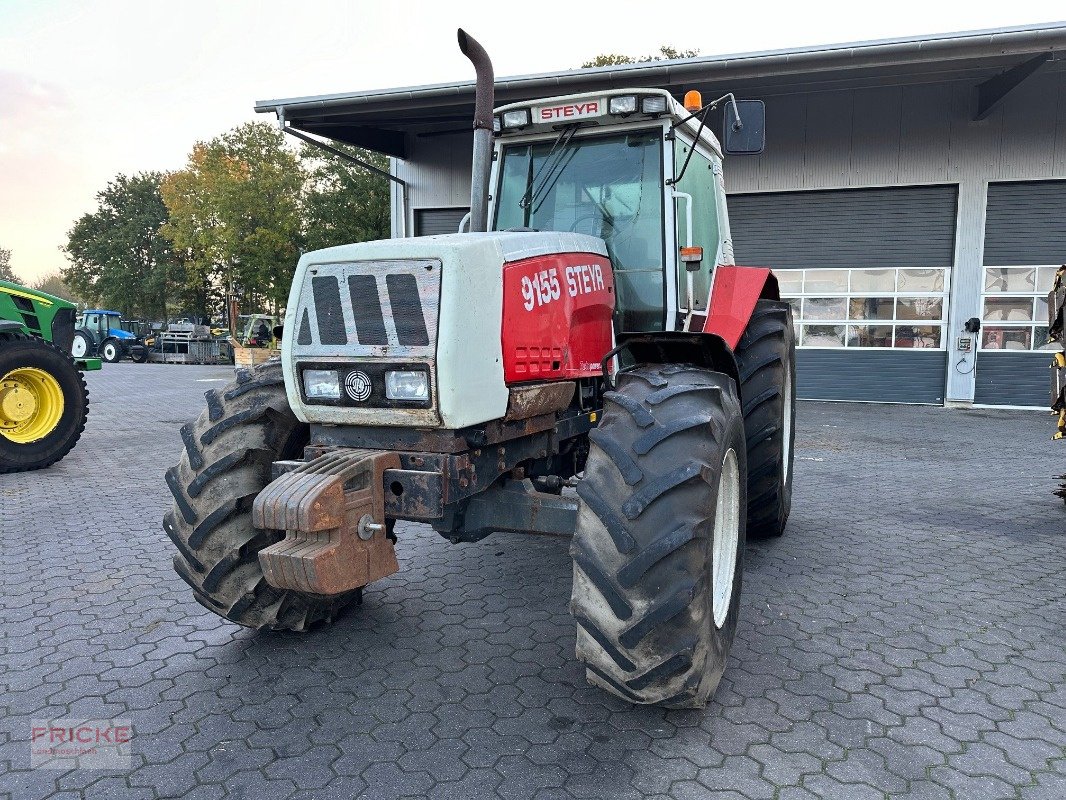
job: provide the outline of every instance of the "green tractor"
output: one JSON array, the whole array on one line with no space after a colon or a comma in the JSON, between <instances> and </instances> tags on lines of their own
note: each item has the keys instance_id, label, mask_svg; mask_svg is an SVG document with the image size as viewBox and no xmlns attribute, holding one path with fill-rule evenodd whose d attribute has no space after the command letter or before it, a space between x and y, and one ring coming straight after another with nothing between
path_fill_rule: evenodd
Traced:
<instances>
[{"instance_id":1,"label":"green tractor","mask_svg":"<svg viewBox=\"0 0 1066 800\"><path fill-rule=\"evenodd\" d=\"M71 355L76 311L75 305L58 297L0 280L0 474L44 468L60 460L75 446L85 426L88 412L88 390L80 370L99 370L102 362L97 358L74 359Z\"/></svg>"}]
</instances>

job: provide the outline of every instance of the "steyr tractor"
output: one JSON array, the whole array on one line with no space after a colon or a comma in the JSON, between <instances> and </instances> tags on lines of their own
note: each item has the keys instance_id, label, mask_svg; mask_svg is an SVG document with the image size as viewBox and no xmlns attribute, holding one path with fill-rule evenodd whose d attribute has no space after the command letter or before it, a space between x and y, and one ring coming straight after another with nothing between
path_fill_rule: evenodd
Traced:
<instances>
[{"instance_id":1,"label":"steyr tractor","mask_svg":"<svg viewBox=\"0 0 1066 800\"><path fill-rule=\"evenodd\" d=\"M145 363L148 359L148 349L143 339L136 333L128 329L128 325L119 312L110 310L90 309L79 314L72 346L74 357L91 356L95 355L109 363L116 363L127 357L138 363Z\"/></svg>"},{"instance_id":2,"label":"steyr tractor","mask_svg":"<svg viewBox=\"0 0 1066 800\"><path fill-rule=\"evenodd\" d=\"M287 303L280 359L237 373L232 385L207 392L207 410L180 431L185 450L165 476L175 502L163 525L177 549L174 566L203 606L242 626L300 631L333 618L371 582L397 572L395 521L426 522L452 543L477 541L496 531L571 536L576 653L592 683L631 702L701 707L720 681L737 625L745 535L780 536L791 504L794 401L793 321L770 269L734 266L719 143L704 124L711 109L724 103L726 151L760 151L764 136L761 104L725 98L705 105L691 92L684 108L666 90L613 90L512 104L493 111L493 70L483 47L460 30L459 45L477 70L470 232L352 244L302 255Z\"/></svg>"},{"instance_id":3,"label":"steyr tractor","mask_svg":"<svg viewBox=\"0 0 1066 800\"><path fill-rule=\"evenodd\" d=\"M88 413L88 392L81 370L98 370L102 364L95 358L73 359L71 355L76 306L58 297L12 283L0 281L0 473L20 472L47 467L63 458L76 444L84 429Z\"/></svg>"}]
</instances>

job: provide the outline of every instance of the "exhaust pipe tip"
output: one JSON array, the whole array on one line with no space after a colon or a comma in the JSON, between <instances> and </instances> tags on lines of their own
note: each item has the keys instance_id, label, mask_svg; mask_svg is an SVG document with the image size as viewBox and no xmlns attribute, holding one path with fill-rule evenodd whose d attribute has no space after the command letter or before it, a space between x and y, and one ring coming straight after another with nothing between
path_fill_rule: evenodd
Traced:
<instances>
[{"instance_id":1,"label":"exhaust pipe tip","mask_svg":"<svg viewBox=\"0 0 1066 800\"><path fill-rule=\"evenodd\" d=\"M458 45L462 53L469 58L469 43L472 37L463 29L459 28L457 32Z\"/></svg>"},{"instance_id":2,"label":"exhaust pipe tip","mask_svg":"<svg viewBox=\"0 0 1066 800\"><path fill-rule=\"evenodd\" d=\"M494 73L490 57L482 45L460 27L457 31L457 40L461 51L469 60L474 68L476 76L474 121L474 147L472 168L470 232L482 232L487 230L489 179L491 167L492 135L492 114L494 102Z\"/></svg>"}]
</instances>

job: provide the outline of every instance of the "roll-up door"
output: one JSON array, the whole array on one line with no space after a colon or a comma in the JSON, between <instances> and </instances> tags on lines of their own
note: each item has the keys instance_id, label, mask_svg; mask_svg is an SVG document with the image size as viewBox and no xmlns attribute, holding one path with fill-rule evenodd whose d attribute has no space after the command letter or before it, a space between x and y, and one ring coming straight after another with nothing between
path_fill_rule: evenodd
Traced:
<instances>
[{"instance_id":1,"label":"roll-up door","mask_svg":"<svg viewBox=\"0 0 1066 800\"><path fill-rule=\"evenodd\" d=\"M976 363L975 403L995 405L1047 406L1048 400L1050 351L1059 347L1047 344L1047 309L1046 300L1057 266L1066 263L1066 181L989 184L985 232L982 306L982 329Z\"/></svg>"},{"instance_id":2,"label":"roll-up door","mask_svg":"<svg viewBox=\"0 0 1066 800\"><path fill-rule=\"evenodd\" d=\"M419 236L456 233L463 218L468 212L468 208L444 208L442 209L418 209L414 210L415 235Z\"/></svg>"},{"instance_id":3,"label":"roll-up door","mask_svg":"<svg viewBox=\"0 0 1066 800\"><path fill-rule=\"evenodd\" d=\"M797 326L797 394L804 399L852 400L941 404L944 397L947 361L945 324L956 228L957 191L955 186L915 187L730 195L729 214L737 264L774 267L784 296L792 304Z\"/></svg>"}]
</instances>

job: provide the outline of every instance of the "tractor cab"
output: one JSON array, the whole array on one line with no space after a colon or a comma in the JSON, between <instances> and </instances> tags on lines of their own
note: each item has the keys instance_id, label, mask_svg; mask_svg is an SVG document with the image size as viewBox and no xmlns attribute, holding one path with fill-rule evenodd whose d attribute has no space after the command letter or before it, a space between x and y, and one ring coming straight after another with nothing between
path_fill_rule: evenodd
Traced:
<instances>
[{"instance_id":1,"label":"tractor cab","mask_svg":"<svg viewBox=\"0 0 1066 800\"><path fill-rule=\"evenodd\" d=\"M591 234L605 241L617 286L616 329L637 332L688 329L690 312L706 316L716 265L732 265L733 258L722 173L722 146L705 124L708 112L726 101L726 140L732 144L737 117L741 117L748 141L737 141L738 150L761 151L762 103L737 103L731 95L704 106L698 92L689 92L684 107L666 90L622 89L513 104L496 109L493 122L495 136L490 227L495 230L533 229Z\"/></svg>"},{"instance_id":2,"label":"tractor cab","mask_svg":"<svg viewBox=\"0 0 1066 800\"><path fill-rule=\"evenodd\" d=\"M270 348L274 342L273 330L278 323L278 319L274 316L263 314L252 314L248 315L239 315L237 323L237 342L246 347Z\"/></svg>"}]
</instances>

